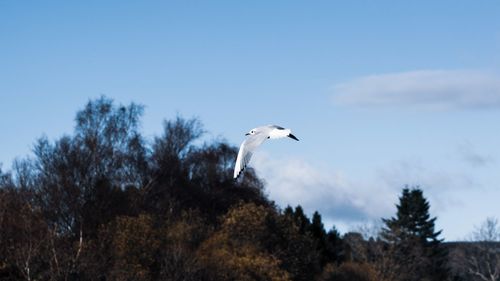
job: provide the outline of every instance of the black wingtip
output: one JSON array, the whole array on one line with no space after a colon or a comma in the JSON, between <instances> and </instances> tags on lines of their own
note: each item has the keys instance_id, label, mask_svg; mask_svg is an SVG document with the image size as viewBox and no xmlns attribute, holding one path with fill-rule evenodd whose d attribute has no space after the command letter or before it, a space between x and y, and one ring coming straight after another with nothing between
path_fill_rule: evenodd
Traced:
<instances>
[{"instance_id":1,"label":"black wingtip","mask_svg":"<svg viewBox=\"0 0 500 281\"><path fill-rule=\"evenodd\" d=\"M294 136L294 135L290 133L288 136L289 137L297 141L299 141L299 139Z\"/></svg>"},{"instance_id":2,"label":"black wingtip","mask_svg":"<svg viewBox=\"0 0 500 281\"><path fill-rule=\"evenodd\" d=\"M240 170L236 176L237 177L233 177L233 180L236 181L238 180L243 173L247 166L248 165L244 165L242 169Z\"/></svg>"}]
</instances>

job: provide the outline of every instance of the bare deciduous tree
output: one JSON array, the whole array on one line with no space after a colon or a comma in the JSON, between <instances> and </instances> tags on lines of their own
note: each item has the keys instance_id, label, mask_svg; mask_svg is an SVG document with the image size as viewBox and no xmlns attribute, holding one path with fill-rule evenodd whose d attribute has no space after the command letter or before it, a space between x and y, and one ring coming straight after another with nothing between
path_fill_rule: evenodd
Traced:
<instances>
[{"instance_id":1,"label":"bare deciduous tree","mask_svg":"<svg viewBox=\"0 0 500 281\"><path fill-rule=\"evenodd\" d=\"M500 226L497 219L493 217L488 217L485 221L475 228L475 229L469 236L467 241L459 243L453 243L450 261L455 275L460 276L466 280L479 281L496 281L500 280Z\"/></svg>"},{"instance_id":2,"label":"bare deciduous tree","mask_svg":"<svg viewBox=\"0 0 500 281\"><path fill-rule=\"evenodd\" d=\"M489 216L472 234L472 238L475 242L471 254L467 255L467 272L481 280L488 281L496 281L500 280L500 227L498 223L498 219Z\"/></svg>"}]
</instances>

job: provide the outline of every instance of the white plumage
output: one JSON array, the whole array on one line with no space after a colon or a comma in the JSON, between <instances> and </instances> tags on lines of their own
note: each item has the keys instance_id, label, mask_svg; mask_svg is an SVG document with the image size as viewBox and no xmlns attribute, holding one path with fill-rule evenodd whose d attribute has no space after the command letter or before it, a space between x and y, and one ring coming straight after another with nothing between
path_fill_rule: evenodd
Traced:
<instances>
[{"instance_id":1,"label":"white plumage","mask_svg":"<svg viewBox=\"0 0 500 281\"><path fill-rule=\"evenodd\" d=\"M251 158L253 151L259 146L267 139L276 139L280 138L289 137L293 139L298 141L298 139L292 134L290 129L288 129L275 125L268 125L255 128L246 134L248 136L242 143L239 150L235 165L234 174L235 180L247 166Z\"/></svg>"}]
</instances>

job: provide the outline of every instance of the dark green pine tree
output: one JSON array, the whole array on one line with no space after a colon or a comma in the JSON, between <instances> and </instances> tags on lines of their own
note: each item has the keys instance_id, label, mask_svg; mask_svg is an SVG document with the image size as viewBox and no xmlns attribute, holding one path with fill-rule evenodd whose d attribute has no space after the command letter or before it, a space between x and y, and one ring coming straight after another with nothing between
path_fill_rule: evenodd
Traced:
<instances>
[{"instance_id":1,"label":"dark green pine tree","mask_svg":"<svg viewBox=\"0 0 500 281\"><path fill-rule=\"evenodd\" d=\"M309 226L309 230L313 237L314 237L319 240L323 240L326 239L326 232L323 225L321 216L316 210L312 216L312 220L310 225Z\"/></svg>"},{"instance_id":2,"label":"dark green pine tree","mask_svg":"<svg viewBox=\"0 0 500 281\"><path fill-rule=\"evenodd\" d=\"M309 229L310 223L310 222L309 218L305 215L303 210L301 206L299 205L295 207L295 212L294 210L293 217L294 221L298 227L299 228L299 232L302 234L307 233L305 232Z\"/></svg>"},{"instance_id":3,"label":"dark green pine tree","mask_svg":"<svg viewBox=\"0 0 500 281\"><path fill-rule=\"evenodd\" d=\"M345 255L344 250L345 246L340 234L334 225L327 233L326 240L327 240L326 247L325 256L326 254L326 259L330 262L338 264L344 261L345 259Z\"/></svg>"},{"instance_id":4,"label":"dark green pine tree","mask_svg":"<svg viewBox=\"0 0 500 281\"><path fill-rule=\"evenodd\" d=\"M288 205L283 211L283 215L289 218L297 227L301 234L309 236L312 240L315 246L315 249L318 255L321 267L322 267L329 263L338 264L343 261L344 255L344 245L340 234L334 226L326 233L321 216L316 210L314 213L311 220L305 215L302 208L299 204L295 209Z\"/></svg>"},{"instance_id":5,"label":"dark green pine tree","mask_svg":"<svg viewBox=\"0 0 500 281\"><path fill-rule=\"evenodd\" d=\"M323 267L328 261L326 253L327 249L327 235L322 222L321 216L316 210L312 216L312 220L309 226L309 232L313 239L318 253L320 257L320 263Z\"/></svg>"},{"instance_id":6,"label":"dark green pine tree","mask_svg":"<svg viewBox=\"0 0 500 281\"><path fill-rule=\"evenodd\" d=\"M341 262L341 258L344 247L340 235L334 226L332 228L328 233L325 230L322 220L321 215L316 210L312 216L311 223L308 228L308 231L315 243L317 251L320 257L320 263L322 267L329 263L337 264Z\"/></svg>"},{"instance_id":7,"label":"dark green pine tree","mask_svg":"<svg viewBox=\"0 0 500 281\"><path fill-rule=\"evenodd\" d=\"M283 215L284 215L289 218L293 218L293 214L294 214L293 208L289 205L287 205L287 206L283 211Z\"/></svg>"},{"instance_id":8,"label":"dark green pine tree","mask_svg":"<svg viewBox=\"0 0 500 281\"><path fill-rule=\"evenodd\" d=\"M442 245L442 239L438 238L442 231L435 231L435 225L436 217L431 218L429 212L429 203L424 197L421 189L417 187L411 189L407 187L403 189L403 193L397 206L397 212L396 216L389 219L383 219L385 226L382 232L382 238L394 247L393 253L395 257L403 265L401 269L408 274L412 273L416 280L447 280L449 271L447 267L447 254L446 250Z\"/></svg>"}]
</instances>

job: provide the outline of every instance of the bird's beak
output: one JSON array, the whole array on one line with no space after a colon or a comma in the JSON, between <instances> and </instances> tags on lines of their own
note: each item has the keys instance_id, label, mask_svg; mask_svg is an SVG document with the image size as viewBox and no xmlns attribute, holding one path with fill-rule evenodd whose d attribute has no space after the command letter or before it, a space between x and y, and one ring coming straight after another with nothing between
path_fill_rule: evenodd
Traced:
<instances>
[{"instance_id":1,"label":"bird's beak","mask_svg":"<svg viewBox=\"0 0 500 281\"><path fill-rule=\"evenodd\" d=\"M290 133L288 136L289 137L297 141L299 141L299 139L297 139L294 135Z\"/></svg>"},{"instance_id":2,"label":"bird's beak","mask_svg":"<svg viewBox=\"0 0 500 281\"><path fill-rule=\"evenodd\" d=\"M247 136L251 134L249 133L244 134Z\"/></svg>"}]
</instances>

